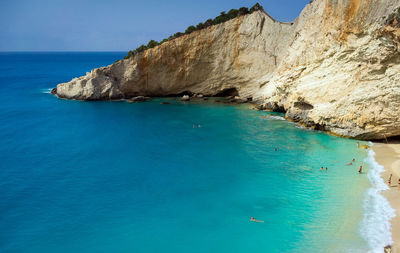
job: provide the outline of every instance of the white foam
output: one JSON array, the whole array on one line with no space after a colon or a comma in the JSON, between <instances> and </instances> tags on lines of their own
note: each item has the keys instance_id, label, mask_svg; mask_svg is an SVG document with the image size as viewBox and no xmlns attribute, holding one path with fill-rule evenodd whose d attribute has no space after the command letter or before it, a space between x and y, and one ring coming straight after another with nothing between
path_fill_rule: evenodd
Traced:
<instances>
[{"instance_id":1,"label":"white foam","mask_svg":"<svg viewBox=\"0 0 400 253\"><path fill-rule=\"evenodd\" d=\"M367 176L372 186L372 187L367 190L363 204L364 210L364 216L360 228L361 235L368 243L370 249L369 252L377 253L384 251L384 247L393 243L392 237L390 220L395 216L395 210L390 205L387 199L382 196L381 192L389 189L380 175L384 170L382 166L377 163L375 159L375 154L373 150L368 150L368 156L364 161L368 164L369 168Z\"/></svg>"},{"instance_id":2,"label":"white foam","mask_svg":"<svg viewBox=\"0 0 400 253\"><path fill-rule=\"evenodd\" d=\"M52 88L47 88L49 89L42 89L41 92L43 93L50 94L52 90Z\"/></svg>"},{"instance_id":3,"label":"white foam","mask_svg":"<svg viewBox=\"0 0 400 253\"><path fill-rule=\"evenodd\" d=\"M270 116L268 117L274 119L279 120L283 120L284 122L285 118L281 116L271 116L273 115Z\"/></svg>"}]
</instances>

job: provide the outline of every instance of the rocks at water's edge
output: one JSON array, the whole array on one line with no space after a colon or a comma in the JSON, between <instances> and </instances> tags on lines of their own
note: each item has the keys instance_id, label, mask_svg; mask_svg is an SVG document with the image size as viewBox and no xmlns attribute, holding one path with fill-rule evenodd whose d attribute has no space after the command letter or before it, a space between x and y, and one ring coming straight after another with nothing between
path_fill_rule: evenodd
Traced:
<instances>
[{"instance_id":1,"label":"rocks at water's edge","mask_svg":"<svg viewBox=\"0 0 400 253\"><path fill-rule=\"evenodd\" d=\"M190 96L188 95L183 95L181 99L181 101L189 101L190 100Z\"/></svg>"},{"instance_id":2,"label":"rocks at water's edge","mask_svg":"<svg viewBox=\"0 0 400 253\"><path fill-rule=\"evenodd\" d=\"M135 96L137 97L133 97L129 99L126 100L129 102L143 102L151 100L151 98L150 97L140 96Z\"/></svg>"},{"instance_id":3,"label":"rocks at water's edge","mask_svg":"<svg viewBox=\"0 0 400 253\"><path fill-rule=\"evenodd\" d=\"M306 6L298 18L292 23L279 23L269 17L266 13L259 11L213 26L195 32L164 43L128 59L119 61L109 66L95 69L86 75L58 85L52 92L61 98L85 100L107 100L138 96L170 96L178 94L202 94L206 96L239 96L241 103L250 98L262 108L286 113L286 117L294 121L339 135L362 139L381 139L387 137L400 135L400 40L400 28L384 21L400 4L400 0L383 0L377 1L349 0L343 1L315 0Z\"/></svg>"},{"instance_id":4,"label":"rocks at water's edge","mask_svg":"<svg viewBox=\"0 0 400 253\"><path fill-rule=\"evenodd\" d=\"M229 99L229 102L238 103L246 103L249 101L246 99L244 99L238 96L236 96L234 97Z\"/></svg>"}]
</instances>

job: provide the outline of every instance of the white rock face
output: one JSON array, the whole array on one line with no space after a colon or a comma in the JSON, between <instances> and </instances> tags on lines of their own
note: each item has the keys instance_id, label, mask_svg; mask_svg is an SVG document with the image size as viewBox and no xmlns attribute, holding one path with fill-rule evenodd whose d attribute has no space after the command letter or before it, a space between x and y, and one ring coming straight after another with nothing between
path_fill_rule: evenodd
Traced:
<instances>
[{"instance_id":1,"label":"white rock face","mask_svg":"<svg viewBox=\"0 0 400 253\"><path fill-rule=\"evenodd\" d=\"M230 89L236 89L241 98L252 98L256 103L265 104L267 108L285 110L287 117L305 124L340 135L362 139L378 139L400 135L400 29L384 24L386 17L400 6L400 0L315 0L307 6L293 24L278 23L261 11L244 16L180 37L125 60L120 61L106 67L95 69L85 76L58 85L55 94L61 98L85 100L98 100L127 98L135 96L167 96L186 92L203 94L207 96L216 95Z\"/></svg>"}]
</instances>

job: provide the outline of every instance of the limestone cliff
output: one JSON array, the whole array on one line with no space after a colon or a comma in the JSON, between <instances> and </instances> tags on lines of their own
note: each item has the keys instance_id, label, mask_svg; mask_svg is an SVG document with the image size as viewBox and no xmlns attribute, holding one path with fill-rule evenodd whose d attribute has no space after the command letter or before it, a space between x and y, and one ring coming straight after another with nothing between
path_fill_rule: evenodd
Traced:
<instances>
[{"instance_id":1,"label":"limestone cliff","mask_svg":"<svg viewBox=\"0 0 400 253\"><path fill-rule=\"evenodd\" d=\"M85 100L118 99L141 95L146 96L163 96L181 94L185 92L198 93L211 96L233 88L237 90L240 97L249 98L267 108L285 111L287 117L295 121L340 135L363 139L377 139L400 135L400 29L394 25L385 23L386 19L400 4L400 0L315 0L307 6L293 23L279 23L263 12L259 11L180 37L127 59L119 61L109 66L93 70L85 76L58 85L54 92L61 98Z\"/></svg>"}]
</instances>

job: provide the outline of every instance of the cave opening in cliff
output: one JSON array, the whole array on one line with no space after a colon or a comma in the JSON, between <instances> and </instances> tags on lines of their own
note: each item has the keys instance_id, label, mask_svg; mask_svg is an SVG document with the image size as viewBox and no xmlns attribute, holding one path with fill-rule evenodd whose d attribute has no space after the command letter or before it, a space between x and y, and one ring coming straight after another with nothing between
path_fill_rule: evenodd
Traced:
<instances>
[{"instance_id":1,"label":"cave opening in cliff","mask_svg":"<svg viewBox=\"0 0 400 253\"><path fill-rule=\"evenodd\" d=\"M237 89L235 88L228 88L226 89L225 89L221 91L215 95L213 96L216 97L227 97L231 96L234 97L239 95L239 93Z\"/></svg>"},{"instance_id":2,"label":"cave opening in cliff","mask_svg":"<svg viewBox=\"0 0 400 253\"><path fill-rule=\"evenodd\" d=\"M398 136L385 137L381 139L373 140L376 142L391 144L400 144L400 135L396 135Z\"/></svg>"}]
</instances>

